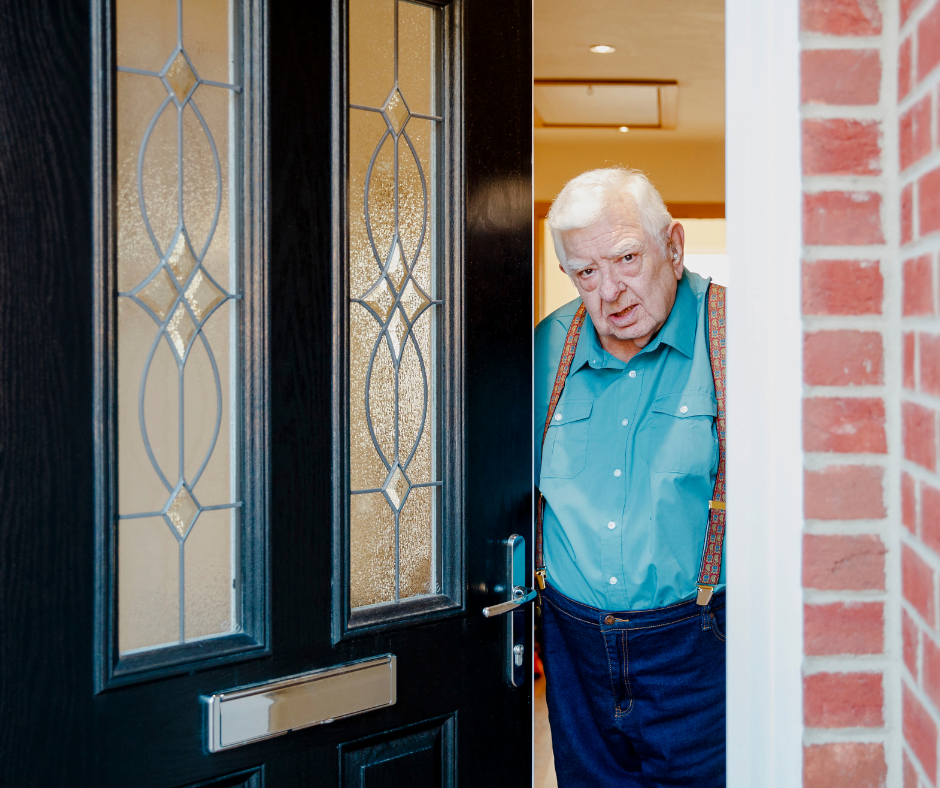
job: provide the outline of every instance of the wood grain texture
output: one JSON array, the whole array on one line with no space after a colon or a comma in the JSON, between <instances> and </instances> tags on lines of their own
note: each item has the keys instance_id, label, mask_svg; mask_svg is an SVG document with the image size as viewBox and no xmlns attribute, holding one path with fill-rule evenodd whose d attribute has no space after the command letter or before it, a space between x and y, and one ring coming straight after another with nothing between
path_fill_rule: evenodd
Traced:
<instances>
[{"instance_id":1,"label":"wood grain texture","mask_svg":"<svg viewBox=\"0 0 940 788\"><path fill-rule=\"evenodd\" d=\"M27 786L72 784L88 768L87 725L91 687L91 563L92 549L91 362L90 53L87 3L37 2L0 4L0 229L0 501L0 778L0 784Z\"/></svg>"},{"instance_id":2,"label":"wood grain texture","mask_svg":"<svg viewBox=\"0 0 940 788\"><path fill-rule=\"evenodd\" d=\"M37 0L0 5L0 356L0 737L0 785L168 788L213 780L264 764L264 782L273 788L339 785L338 746L458 712L455 748L460 751L461 781L469 785L529 784L530 687L512 691L503 679L507 655L500 622L485 620L479 612L505 582L498 540L514 532L530 535L531 278L530 4L528 0L469 0L458 5L466 56L466 221L457 228L465 240L468 554L466 613L446 620L332 643L332 436L331 97L331 3L269 2L269 279L272 656L94 693L94 541L92 141L90 5ZM211 756L205 752L205 695L389 651L399 657L399 697L396 706Z\"/></svg>"}]
</instances>

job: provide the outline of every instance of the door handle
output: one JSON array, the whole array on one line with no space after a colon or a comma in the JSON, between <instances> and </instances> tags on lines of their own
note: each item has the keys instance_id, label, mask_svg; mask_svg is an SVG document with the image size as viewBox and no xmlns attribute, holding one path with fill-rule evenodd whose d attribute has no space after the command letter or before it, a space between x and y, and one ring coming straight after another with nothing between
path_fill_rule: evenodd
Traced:
<instances>
[{"instance_id":1,"label":"door handle","mask_svg":"<svg viewBox=\"0 0 940 788\"><path fill-rule=\"evenodd\" d=\"M537 592L532 588L521 586L514 586L512 590L512 600L483 608L483 615L488 618L503 614L516 609L521 605L525 604L533 600L537 597Z\"/></svg>"},{"instance_id":2,"label":"door handle","mask_svg":"<svg viewBox=\"0 0 940 788\"><path fill-rule=\"evenodd\" d=\"M524 537L514 534L503 543L506 553L506 569L509 586L512 590L510 600L483 608L484 617L491 618L506 613L511 613L505 618L506 640L507 678L510 686L519 687L524 683L526 675L525 644L526 640L526 625L525 605L537 597L537 592L532 588L526 586L526 550Z\"/></svg>"}]
</instances>

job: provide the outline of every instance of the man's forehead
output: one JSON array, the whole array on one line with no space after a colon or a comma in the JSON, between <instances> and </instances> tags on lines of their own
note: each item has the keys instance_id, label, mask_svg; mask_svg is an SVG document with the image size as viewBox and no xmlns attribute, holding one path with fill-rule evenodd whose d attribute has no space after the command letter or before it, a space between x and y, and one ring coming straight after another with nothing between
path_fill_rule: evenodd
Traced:
<instances>
[{"instance_id":1,"label":"man's forehead","mask_svg":"<svg viewBox=\"0 0 940 788\"><path fill-rule=\"evenodd\" d=\"M609 216L585 228L569 231L562 234L564 245L570 257L614 257L622 252L637 251L644 247L647 241L645 231L637 216L622 211Z\"/></svg>"}]
</instances>

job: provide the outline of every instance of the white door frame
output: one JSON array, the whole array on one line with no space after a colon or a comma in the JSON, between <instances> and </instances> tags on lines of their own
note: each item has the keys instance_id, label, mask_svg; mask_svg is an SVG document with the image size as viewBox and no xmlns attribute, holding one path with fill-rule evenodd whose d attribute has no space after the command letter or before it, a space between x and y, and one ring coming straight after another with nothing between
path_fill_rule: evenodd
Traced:
<instances>
[{"instance_id":1,"label":"white door frame","mask_svg":"<svg viewBox=\"0 0 940 788\"><path fill-rule=\"evenodd\" d=\"M727 644L728 788L799 788L802 784L802 607L801 564L803 519L802 468L801 180L799 94L799 3L795 1L726 0L726 168L727 246L730 262L728 306L728 459L729 540L726 552L728 589Z\"/></svg>"}]
</instances>

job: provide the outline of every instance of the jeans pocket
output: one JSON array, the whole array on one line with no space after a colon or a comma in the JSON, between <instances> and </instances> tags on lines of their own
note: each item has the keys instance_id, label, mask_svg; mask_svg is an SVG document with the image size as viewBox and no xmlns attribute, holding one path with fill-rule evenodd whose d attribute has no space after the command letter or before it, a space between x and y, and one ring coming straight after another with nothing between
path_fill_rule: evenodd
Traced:
<instances>
[{"instance_id":1,"label":"jeans pocket","mask_svg":"<svg viewBox=\"0 0 940 788\"><path fill-rule=\"evenodd\" d=\"M710 628L714 635L720 642L724 643L726 639L725 632L725 624L724 607L718 611L711 611L710 616L711 624ZM719 623L717 613L721 613L721 620Z\"/></svg>"}]
</instances>

